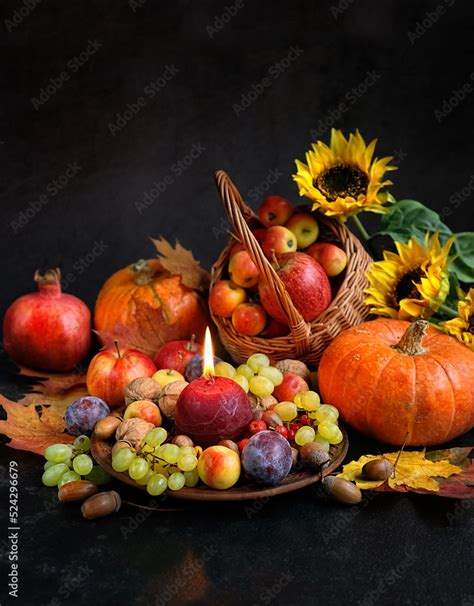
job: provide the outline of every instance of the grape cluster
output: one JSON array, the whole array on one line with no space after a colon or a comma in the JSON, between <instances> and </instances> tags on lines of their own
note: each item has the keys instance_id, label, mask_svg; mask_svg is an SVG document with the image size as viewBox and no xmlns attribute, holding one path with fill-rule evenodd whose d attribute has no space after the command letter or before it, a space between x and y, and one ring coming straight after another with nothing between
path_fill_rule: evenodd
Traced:
<instances>
[{"instance_id":1,"label":"grape cluster","mask_svg":"<svg viewBox=\"0 0 474 606\"><path fill-rule=\"evenodd\" d=\"M51 487L56 486L60 488L67 483L83 479L91 481L99 485L110 481L111 477L98 465L94 465L94 461L90 455L90 438L85 435L80 435L74 441L72 445L59 443L50 446L45 449L44 456L46 460L42 477L42 483L46 486Z\"/></svg>"},{"instance_id":2,"label":"grape cluster","mask_svg":"<svg viewBox=\"0 0 474 606\"><path fill-rule=\"evenodd\" d=\"M185 486L192 487L198 483L199 479L197 468L199 447L187 446L180 446L170 443L164 443L169 435L163 427L156 427L147 433L139 448L125 447L115 451L112 456L112 468L118 472L128 472L129 476L138 484L145 486L148 493L153 496L158 496L165 492L167 488L176 492Z\"/></svg>"},{"instance_id":3,"label":"grape cluster","mask_svg":"<svg viewBox=\"0 0 474 606\"><path fill-rule=\"evenodd\" d=\"M259 353L251 355L245 364L241 364L236 368L229 363L220 361L215 367L215 375L222 376L232 379L242 387L247 394L249 392L258 397L266 397L272 395L274 388L282 383L283 379L283 375L278 368L271 366L269 358L264 354Z\"/></svg>"}]
</instances>

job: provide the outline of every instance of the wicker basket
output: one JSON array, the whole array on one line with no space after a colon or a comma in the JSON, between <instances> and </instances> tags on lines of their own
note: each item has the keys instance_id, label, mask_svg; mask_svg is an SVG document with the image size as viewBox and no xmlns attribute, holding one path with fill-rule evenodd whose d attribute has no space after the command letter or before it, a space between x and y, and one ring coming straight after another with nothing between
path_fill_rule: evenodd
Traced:
<instances>
[{"instance_id":1,"label":"wicker basket","mask_svg":"<svg viewBox=\"0 0 474 606\"><path fill-rule=\"evenodd\" d=\"M290 331L286 336L273 338L251 337L241 335L236 332L230 319L215 316L211 311L211 316L217 327L222 344L236 363L244 363L251 354L259 352L265 353L274 361L287 358L300 359L312 366L317 366L325 348L340 332L365 320L369 314L369 309L364 303L363 291L367 283L365 275L371 259L357 238L343 225L322 215L317 217L324 240L336 242L344 249L348 257L348 264L335 295L330 305L318 318L311 322L306 322L294 306L282 282L262 251L250 228L262 227L257 217L250 208L246 206L238 190L224 171L218 171L215 176L217 187L234 233L237 239L243 243L253 261L258 267L261 277L277 296L288 319ZM213 266L211 278L211 287L222 278L227 268L230 250L236 240L232 237Z\"/></svg>"}]
</instances>

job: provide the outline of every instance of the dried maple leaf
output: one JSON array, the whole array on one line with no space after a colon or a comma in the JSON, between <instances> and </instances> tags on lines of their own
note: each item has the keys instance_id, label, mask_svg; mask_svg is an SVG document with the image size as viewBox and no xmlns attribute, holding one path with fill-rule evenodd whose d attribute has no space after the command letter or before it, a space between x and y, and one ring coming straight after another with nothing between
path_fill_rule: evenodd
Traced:
<instances>
[{"instance_id":1,"label":"dried maple leaf","mask_svg":"<svg viewBox=\"0 0 474 606\"><path fill-rule=\"evenodd\" d=\"M400 454L396 452L382 455L393 464L398 460L394 473L385 481L371 481L363 478L362 469L366 462L380 458L378 455L369 455L363 456L357 461L353 461L343 467L343 472L337 476L355 482L358 488L371 490L379 488L396 490L400 488L404 491L409 490L421 490L433 492L439 492L439 478L448 478L461 472L463 468L453 464L444 458L433 460L425 456L425 451L405 451Z\"/></svg>"},{"instance_id":2,"label":"dried maple leaf","mask_svg":"<svg viewBox=\"0 0 474 606\"><path fill-rule=\"evenodd\" d=\"M52 395L53 394L61 395L65 394L71 389L86 385L86 373L78 369L65 373L52 373L30 369L26 367L20 366L20 370L19 374L23 376L32 377L38 379L33 387L34 392Z\"/></svg>"},{"instance_id":3,"label":"dried maple leaf","mask_svg":"<svg viewBox=\"0 0 474 606\"><path fill-rule=\"evenodd\" d=\"M201 267L200 262L195 259L191 251L184 248L177 239L174 247L165 239L161 237L160 239L151 239L158 253L160 261L164 269L174 275L180 275L183 284L194 289L203 289L207 287L209 283L209 274L205 269Z\"/></svg>"}]
</instances>

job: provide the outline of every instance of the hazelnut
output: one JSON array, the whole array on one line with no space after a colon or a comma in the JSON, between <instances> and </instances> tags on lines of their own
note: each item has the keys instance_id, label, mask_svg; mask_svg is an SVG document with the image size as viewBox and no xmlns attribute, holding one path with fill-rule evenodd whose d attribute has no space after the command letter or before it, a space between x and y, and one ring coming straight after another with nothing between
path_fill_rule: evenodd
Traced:
<instances>
[{"instance_id":1,"label":"hazelnut","mask_svg":"<svg viewBox=\"0 0 474 606\"><path fill-rule=\"evenodd\" d=\"M113 490L108 492L103 492L95 494L82 503L81 510L84 518L89 519L94 519L98 517L103 517L119 510L121 506L121 499L119 494Z\"/></svg>"},{"instance_id":2,"label":"hazelnut","mask_svg":"<svg viewBox=\"0 0 474 606\"><path fill-rule=\"evenodd\" d=\"M133 380L127 387L124 393L125 405L127 406L131 403L138 400L150 400L156 404L158 404L161 388L159 384L150 377L140 377Z\"/></svg>"},{"instance_id":3,"label":"hazelnut","mask_svg":"<svg viewBox=\"0 0 474 606\"><path fill-rule=\"evenodd\" d=\"M122 421L119 417L109 415L103 418L98 421L94 428L94 433L96 437L102 440L106 440L114 435Z\"/></svg>"},{"instance_id":4,"label":"hazelnut","mask_svg":"<svg viewBox=\"0 0 474 606\"><path fill-rule=\"evenodd\" d=\"M173 420L177 401L181 393L188 384L188 381L174 381L165 385L161 390L158 402L158 404L163 414L169 419Z\"/></svg>"},{"instance_id":5,"label":"hazelnut","mask_svg":"<svg viewBox=\"0 0 474 606\"><path fill-rule=\"evenodd\" d=\"M122 422L117 429L115 435L116 440L126 440L130 442L134 448L138 448L146 434L154 428L154 425L140 418L132 418Z\"/></svg>"},{"instance_id":6,"label":"hazelnut","mask_svg":"<svg viewBox=\"0 0 474 606\"><path fill-rule=\"evenodd\" d=\"M310 378L310 373L309 369L306 364L298 360L288 359L279 361L274 366L279 369L282 373L292 373L297 375L301 377L309 384Z\"/></svg>"}]
</instances>

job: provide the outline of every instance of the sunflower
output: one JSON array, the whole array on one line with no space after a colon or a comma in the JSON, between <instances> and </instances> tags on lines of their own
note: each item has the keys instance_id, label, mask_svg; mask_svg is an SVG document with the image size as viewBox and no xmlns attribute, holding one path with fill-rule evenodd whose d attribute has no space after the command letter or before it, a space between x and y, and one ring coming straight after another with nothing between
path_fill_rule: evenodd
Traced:
<instances>
[{"instance_id":1,"label":"sunflower","mask_svg":"<svg viewBox=\"0 0 474 606\"><path fill-rule=\"evenodd\" d=\"M383 205L390 201L389 193L380 191L383 187L393 184L388 180L382 181L385 171L396 170L397 167L388 165L392 156L379 159L373 157L377 139L367 145L357 129L355 134L351 133L348 140L344 136L340 130L332 129L329 148L322 140L312 144L313 150L306 153L307 165L296 159L297 173L293 177L299 188L299 194L313 200L312 210L318 209L328 216L336 216L343 220L364 210L379 213L388 212Z\"/></svg>"},{"instance_id":2,"label":"sunflower","mask_svg":"<svg viewBox=\"0 0 474 606\"><path fill-rule=\"evenodd\" d=\"M370 285L364 292L368 295L365 301L370 307L373 314L406 320L423 317L428 317L438 310L444 302L449 291L449 279L447 267L449 251L454 241L454 237L450 238L442 248L439 242L439 236L436 232L432 237L427 232L423 246L414 236L406 244L395 242L397 253L384 251L384 260L372 263L367 275Z\"/></svg>"},{"instance_id":3,"label":"sunflower","mask_svg":"<svg viewBox=\"0 0 474 606\"><path fill-rule=\"evenodd\" d=\"M474 351L474 288L471 288L469 292L463 300L459 301L458 306L458 317L448 321L441 323L441 327L445 329L448 333L456 337L459 341L463 343Z\"/></svg>"}]
</instances>

